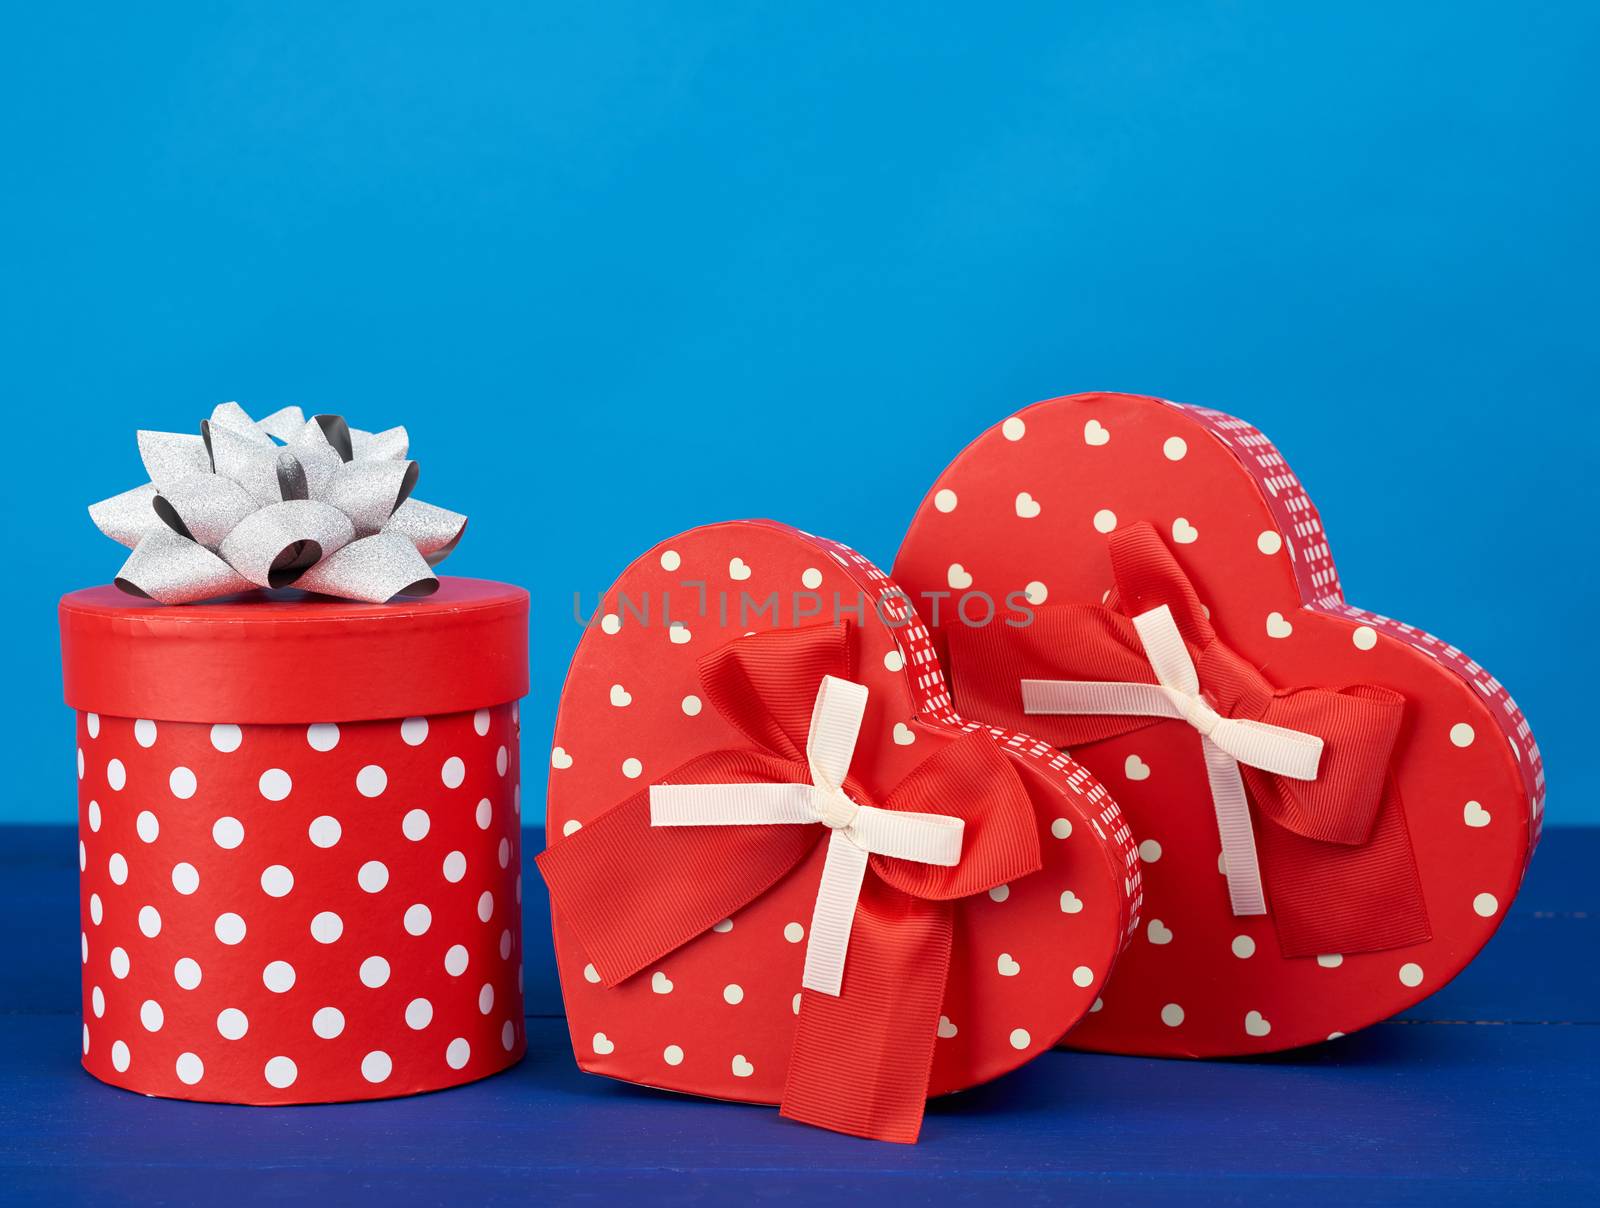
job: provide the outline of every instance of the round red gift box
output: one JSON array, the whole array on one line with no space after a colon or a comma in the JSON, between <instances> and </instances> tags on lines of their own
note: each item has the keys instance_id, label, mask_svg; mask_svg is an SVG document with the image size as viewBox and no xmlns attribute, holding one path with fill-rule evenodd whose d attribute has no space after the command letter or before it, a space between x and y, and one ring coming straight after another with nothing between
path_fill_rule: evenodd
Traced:
<instances>
[{"instance_id":1,"label":"round red gift box","mask_svg":"<svg viewBox=\"0 0 1600 1208\"><path fill-rule=\"evenodd\" d=\"M489 581L445 577L431 598L381 605L265 592L175 608L150 604L105 586L69 594L60 605L66 702L77 711L84 1068L99 1079L146 1095L276 1105L389 1097L459 1085L509 1067L524 1054L517 700L527 691L527 592Z\"/></svg>"}]
</instances>

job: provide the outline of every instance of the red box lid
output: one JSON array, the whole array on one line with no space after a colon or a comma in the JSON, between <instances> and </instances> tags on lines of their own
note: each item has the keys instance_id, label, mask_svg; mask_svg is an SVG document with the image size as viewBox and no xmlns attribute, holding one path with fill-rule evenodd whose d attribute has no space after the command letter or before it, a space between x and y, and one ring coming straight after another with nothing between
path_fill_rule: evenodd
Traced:
<instances>
[{"instance_id":1,"label":"red box lid","mask_svg":"<svg viewBox=\"0 0 1600 1208\"><path fill-rule=\"evenodd\" d=\"M525 695L528 687L527 626L529 595L523 588L487 580L441 576L439 591L423 599L371 604L298 593L252 592L184 606L167 606L139 600L107 585L66 594L59 605L66 703L77 710L156 720L274 724L349 721L448 713L502 703Z\"/></svg>"}]
</instances>

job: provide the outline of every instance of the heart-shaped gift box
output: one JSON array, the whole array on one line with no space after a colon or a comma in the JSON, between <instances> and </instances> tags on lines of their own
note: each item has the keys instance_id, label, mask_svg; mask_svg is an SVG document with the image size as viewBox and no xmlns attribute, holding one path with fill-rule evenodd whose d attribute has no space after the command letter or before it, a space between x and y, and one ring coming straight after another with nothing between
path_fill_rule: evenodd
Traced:
<instances>
[{"instance_id":1,"label":"heart-shaped gift box","mask_svg":"<svg viewBox=\"0 0 1600 1208\"><path fill-rule=\"evenodd\" d=\"M976 439L938 478L912 524L894 569L933 627L958 711L994 724L1016 725L1067 748L1117 796L1141 845L1145 930L1128 949L1097 1010L1068 1040L1073 1046L1118 1052L1210 1056L1270 1051L1327 1039L1390 1017L1446 984L1490 938L1517 890L1539 833L1544 785L1539 753L1522 715L1499 682L1458 650L1412 627L1345 604L1317 511L1277 450L1249 424L1218 412L1123 394L1089 394L1039 402ZM1033 611L1028 625L974 627L963 622L961 598L974 591L991 598L1021 591Z\"/></svg>"},{"instance_id":2,"label":"heart-shaped gift box","mask_svg":"<svg viewBox=\"0 0 1600 1208\"><path fill-rule=\"evenodd\" d=\"M552 752L547 821L550 846L539 861L553 897L555 949L575 1054L582 1069L632 1082L721 1099L783 1104L785 1115L841 1131L902 1142L916 1139L926 1098L994 1079L1052 1045L1090 1008L1132 926L1138 893L1138 862L1113 800L1065 754L1021 735L961 724L951 711L926 631L896 586L853 550L773 522L723 523L678 535L637 560L610 590L578 647L563 692Z\"/></svg>"}]
</instances>

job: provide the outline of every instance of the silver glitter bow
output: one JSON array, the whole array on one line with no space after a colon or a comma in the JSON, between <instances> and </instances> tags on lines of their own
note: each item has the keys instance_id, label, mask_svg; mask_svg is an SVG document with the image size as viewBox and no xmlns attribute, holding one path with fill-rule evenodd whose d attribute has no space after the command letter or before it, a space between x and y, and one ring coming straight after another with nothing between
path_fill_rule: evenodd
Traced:
<instances>
[{"instance_id":1,"label":"silver glitter bow","mask_svg":"<svg viewBox=\"0 0 1600 1208\"><path fill-rule=\"evenodd\" d=\"M126 593L179 605L258 587L293 587L368 602L431 594L440 585L432 569L456 547L468 518L409 497L419 474L416 462L407 459L408 437L403 426L372 433L350 428L340 415L304 417L299 407L284 407L257 423L235 402L219 404L195 435L140 430L136 439L150 482L90 506L89 514L101 532L133 550L114 581Z\"/></svg>"}]
</instances>

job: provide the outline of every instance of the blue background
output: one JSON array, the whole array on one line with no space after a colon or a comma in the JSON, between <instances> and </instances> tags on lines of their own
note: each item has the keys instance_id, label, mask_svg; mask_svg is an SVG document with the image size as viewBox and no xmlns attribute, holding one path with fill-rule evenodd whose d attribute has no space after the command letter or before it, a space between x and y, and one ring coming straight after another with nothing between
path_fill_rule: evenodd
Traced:
<instances>
[{"instance_id":1,"label":"blue background","mask_svg":"<svg viewBox=\"0 0 1600 1208\"><path fill-rule=\"evenodd\" d=\"M343 411L362 427L408 424L424 470L419 496L472 514L453 572L519 580L535 591L535 687L524 713L531 767L538 767L575 628L571 593L592 596L649 543L702 521L766 513L848 541L886 565L928 482L975 432L1024 403L1075 389L1117 388L1212 404L1254 421L1277 441L1320 504L1351 601L1410 620L1471 651L1517 693L1547 751L1552 821L1600 821L1588 686L1598 668L1579 631L1593 625L1597 334L1597 7L1586 4L1040 4L956 9L779 4L35 5L10 9L0 59L0 256L12 662L4 695L8 818L66 820L74 816L70 716L60 702L54 607L61 591L110 578L123 553L91 527L82 505L140 481L134 427L190 430L216 401Z\"/></svg>"}]
</instances>

